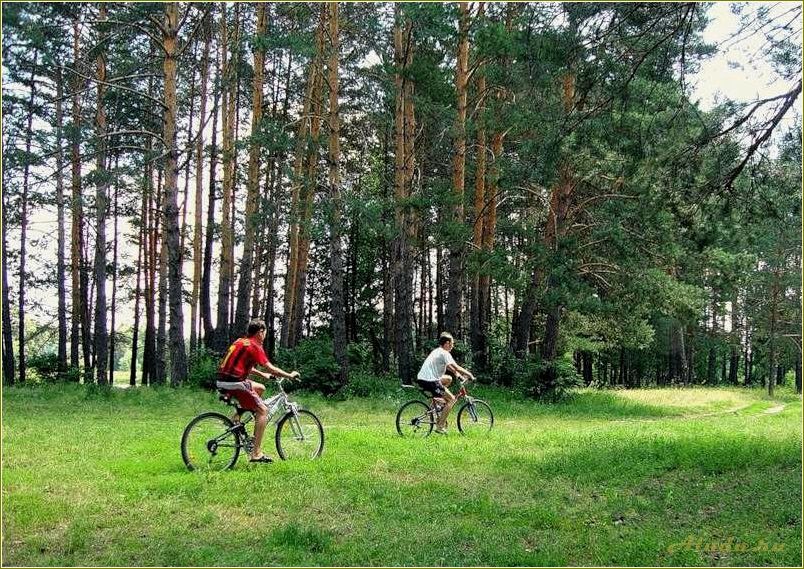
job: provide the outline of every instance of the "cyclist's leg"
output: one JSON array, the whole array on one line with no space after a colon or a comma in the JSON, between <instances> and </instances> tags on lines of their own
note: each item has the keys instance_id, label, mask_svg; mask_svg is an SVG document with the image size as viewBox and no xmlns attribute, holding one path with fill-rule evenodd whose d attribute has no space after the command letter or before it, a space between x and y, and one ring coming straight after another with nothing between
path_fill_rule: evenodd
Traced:
<instances>
[{"instance_id":1,"label":"cyclist's leg","mask_svg":"<svg viewBox=\"0 0 804 569\"><path fill-rule=\"evenodd\" d=\"M258 396L262 399L264 393L266 389L264 385L258 382L251 380L250 379L252 389L256 392Z\"/></svg>"},{"instance_id":2,"label":"cyclist's leg","mask_svg":"<svg viewBox=\"0 0 804 569\"><path fill-rule=\"evenodd\" d=\"M255 417L254 446L251 458L257 459L264 455L261 450L261 446L267 422L267 410L264 404L261 401L258 408L253 411Z\"/></svg>"},{"instance_id":3,"label":"cyclist's leg","mask_svg":"<svg viewBox=\"0 0 804 569\"><path fill-rule=\"evenodd\" d=\"M450 376L446 375L442 377L441 382L442 387L439 391L444 393L438 393L438 396L444 399L446 403L438 418L437 425L437 429L444 429L448 415L455 404L456 400L455 396L451 393L447 387L451 384L452 381Z\"/></svg>"}]
</instances>

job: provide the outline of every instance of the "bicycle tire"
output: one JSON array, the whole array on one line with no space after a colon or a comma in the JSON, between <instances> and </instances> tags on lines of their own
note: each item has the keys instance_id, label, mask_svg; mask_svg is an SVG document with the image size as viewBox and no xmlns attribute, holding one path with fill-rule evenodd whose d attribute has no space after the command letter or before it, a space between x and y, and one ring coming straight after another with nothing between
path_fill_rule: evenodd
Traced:
<instances>
[{"instance_id":1,"label":"bicycle tire","mask_svg":"<svg viewBox=\"0 0 804 569\"><path fill-rule=\"evenodd\" d=\"M292 411L287 412L277 423L275 438L276 451L282 460L301 459L312 460L318 458L322 454L324 446L324 434L323 427L319 419L310 411L298 409L298 420Z\"/></svg>"},{"instance_id":2,"label":"bicycle tire","mask_svg":"<svg viewBox=\"0 0 804 569\"><path fill-rule=\"evenodd\" d=\"M434 424L433 416L429 415L430 408L427 404L420 400L411 400L401 406L396 416L396 427L397 431L400 436L420 437L423 438L429 436L433 430Z\"/></svg>"},{"instance_id":3,"label":"bicycle tire","mask_svg":"<svg viewBox=\"0 0 804 569\"><path fill-rule=\"evenodd\" d=\"M494 416L490 406L485 402L476 398L474 401L464 403L458 412L457 421L458 430L465 435L471 432L475 432L479 434L486 434L492 429L494 422Z\"/></svg>"},{"instance_id":4,"label":"bicycle tire","mask_svg":"<svg viewBox=\"0 0 804 569\"><path fill-rule=\"evenodd\" d=\"M183 460L189 471L222 471L232 468L238 459L242 447L241 434L230 430L234 425L233 421L225 415L215 412L208 412L199 415L190 421L183 433L181 441L181 451Z\"/></svg>"}]
</instances>

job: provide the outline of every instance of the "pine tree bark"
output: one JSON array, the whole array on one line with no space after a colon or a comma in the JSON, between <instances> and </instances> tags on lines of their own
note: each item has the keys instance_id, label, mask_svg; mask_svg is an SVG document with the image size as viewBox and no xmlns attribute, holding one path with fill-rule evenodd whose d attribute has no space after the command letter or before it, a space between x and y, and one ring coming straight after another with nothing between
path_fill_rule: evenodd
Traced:
<instances>
[{"instance_id":1,"label":"pine tree bark","mask_svg":"<svg viewBox=\"0 0 804 569\"><path fill-rule=\"evenodd\" d=\"M413 335L412 262L411 258L412 224L407 202L411 194L411 185L414 168L414 132L413 84L407 72L413 60L412 23L406 17L403 22L400 6L396 3L394 37L396 71L395 76L396 97L395 108L395 174L394 178L396 238L393 263L395 339L395 349L400 380L406 384L413 383Z\"/></svg>"},{"instance_id":2,"label":"pine tree bark","mask_svg":"<svg viewBox=\"0 0 804 569\"><path fill-rule=\"evenodd\" d=\"M465 224L464 213L465 164L466 142L465 124L466 120L469 35L469 2L459 2L459 29L455 84L457 105L457 112L454 128L453 183L453 221L456 228L463 229ZM456 237L451 244L449 270L447 307L445 317L445 327L457 338L463 338L462 304L463 298L463 282L465 270L465 245L463 241L463 232L458 229Z\"/></svg>"},{"instance_id":3,"label":"pine tree bark","mask_svg":"<svg viewBox=\"0 0 804 569\"><path fill-rule=\"evenodd\" d=\"M8 385L13 385L16 379L15 374L15 366L13 346L13 335L10 311L10 292L8 284L7 239L6 233L7 229L6 213L8 209L6 206L5 193L2 194L2 226L0 229L2 232L2 249L0 256L2 263L2 354L3 384Z\"/></svg>"},{"instance_id":4,"label":"pine tree bark","mask_svg":"<svg viewBox=\"0 0 804 569\"><path fill-rule=\"evenodd\" d=\"M221 249L218 290L216 325L213 344L216 350L223 351L229 340L230 299L233 276L233 261L234 249L231 216L233 198L234 152L234 139L236 92L234 73L234 63L229 61L229 48L226 6L222 4L221 31L221 55L223 75L222 111L223 133L223 182L221 234Z\"/></svg>"},{"instance_id":5,"label":"pine tree bark","mask_svg":"<svg viewBox=\"0 0 804 569\"><path fill-rule=\"evenodd\" d=\"M139 235L138 248L138 254L136 268L136 281L134 295L135 304L134 307L134 316L132 336L132 351L130 367L129 386L136 386L137 365L139 345L140 307L142 294L141 283L143 264L145 234L145 228L147 216L147 194L143 191L141 206Z\"/></svg>"},{"instance_id":6,"label":"pine tree bark","mask_svg":"<svg viewBox=\"0 0 804 569\"><path fill-rule=\"evenodd\" d=\"M82 82L80 77L76 72L72 84L72 92L71 159L71 267L72 292L70 355L70 365L78 370L80 357L79 348L82 340L81 327L84 312L81 280L83 240L82 236L83 216L83 203L81 189L80 125L81 115L79 94ZM73 65L76 70L80 62L79 39L79 21L77 17L73 20ZM75 379L81 378L77 373Z\"/></svg>"},{"instance_id":7,"label":"pine tree bark","mask_svg":"<svg viewBox=\"0 0 804 569\"><path fill-rule=\"evenodd\" d=\"M311 215L312 200L315 183L315 173L318 154L318 129L321 107L320 100L324 30L324 18L320 16L316 36L316 54L311 62L303 107L297 134L291 194L291 204L289 228L289 253L285 284L284 312L280 340L283 347L294 347L301 335L301 317L303 313L304 295L306 275L308 242L305 236L309 234L309 218L308 209ZM304 267L304 274L300 271L300 267Z\"/></svg>"},{"instance_id":8,"label":"pine tree bark","mask_svg":"<svg viewBox=\"0 0 804 569\"><path fill-rule=\"evenodd\" d=\"M158 267L157 320L156 337L155 374L153 383L162 385L166 382L167 366L166 360L167 344L167 314L168 280L167 276L168 266L168 257L165 238L164 189L162 173L160 170L157 175L157 213L158 230L157 245L159 250L158 257Z\"/></svg>"},{"instance_id":9,"label":"pine tree bark","mask_svg":"<svg viewBox=\"0 0 804 569\"><path fill-rule=\"evenodd\" d=\"M200 329L198 311L202 272L202 241L203 229L202 225L203 205L203 168L204 130L201 126L196 141L195 156L196 162L195 185L195 197L193 239L193 271L191 301L190 348L192 352L197 349ZM205 125L209 70L209 59L212 36L212 14L214 7L204 16L204 46L202 54L199 120L200 125Z\"/></svg>"},{"instance_id":10,"label":"pine tree bark","mask_svg":"<svg viewBox=\"0 0 804 569\"><path fill-rule=\"evenodd\" d=\"M259 171L261 145L259 140L262 118L262 110L265 56L265 51L260 40L266 31L266 5L260 2L256 7L256 37L258 38L254 52L254 72L252 90L253 109L251 131L252 136L249 159L246 203L245 208L245 226L243 246L243 255L241 259L234 327L236 331L245 330L250 316L249 312L256 231L258 223L259 184L260 180Z\"/></svg>"},{"instance_id":11,"label":"pine tree bark","mask_svg":"<svg viewBox=\"0 0 804 569\"><path fill-rule=\"evenodd\" d=\"M58 305L57 309L58 327L57 366L60 375L67 371L67 327L65 244L65 214L63 138L63 76L61 67L56 67L55 72L56 94L56 194L57 216L57 287Z\"/></svg>"},{"instance_id":12,"label":"pine tree bark","mask_svg":"<svg viewBox=\"0 0 804 569\"><path fill-rule=\"evenodd\" d=\"M210 150L210 166L209 170L207 218L203 259L203 266L200 289L200 296L199 300L202 325L204 330L204 341L207 348L216 349L214 338L215 329L212 323L211 294L212 264L213 246L215 231L216 175L217 167L217 132L219 103L222 96L222 86L214 91L213 116ZM221 67L218 60L216 66L216 74L219 85L222 72Z\"/></svg>"},{"instance_id":13,"label":"pine tree bark","mask_svg":"<svg viewBox=\"0 0 804 569\"><path fill-rule=\"evenodd\" d=\"M485 214L486 206L486 143L485 109L486 78L481 61L477 68L477 96L480 101L478 108L476 150L476 159L473 226L473 251L478 252L483 251L483 238L486 231L485 225L487 218ZM483 322L487 311L486 306L486 299L481 288L481 280L486 270L479 268L471 275L470 298L470 340L473 353L473 363L479 369L483 370L487 367L486 327ZM483 3L482 2L477 16L481 19L483 12Z\"/></svg>"},{"instance_id":14,"label":"pine tree bark","mask_svg":"<svg viewBox=\"0 0 804 569\"><path fill-rule=\"evenodd\" d=\"M19 356L18 369L19 383L25 383L26 379L25 330L25 295L27 284L26 266L27 254L27 234L28 218L30 162L32 139L33 134L32 129L36 91L35 75L38 62L38 52L34 49L29 86L29 96L27 108L27 125L25 139L25 162L23 170L23 178L21 192L20 219L20 246L19 253L20 257L18 293L18 352Z\"/></svg>"},{"instance_id":15,"label":"pine tree bark","mask_svg":"<svg viewBox=\"0 0 804 569\"><path fill-rule=\"evenodd\" d=\"M119 200L119 183L115 182L113 213L113 248L112 255L113 260L111 312L111 317L109 337L109 385L114 383L115 360L116 340L115 328L116 324L118 265L118 254ZM118 172L119 156L115 156L115 172Z\"/></svg>"},{"instance_id":16,"label":"pine tree bark","mask_svg":"<svg viewBox=\"0 0 804 569\"><path fill-rule=\"evenodd\" d=\"M106 224L108 204L108 179L106 143L107 124L104 105L106 72L105 48L101 47L96 56L97 98L96 121L97 151L96 174L96 232L94 266L94 279L96 288L94 344L95 348L96 380L99 385L107 384L108 341L106 283ZM104 46L106 34L104 22L107 18L107 3L99 3L99 46Z\"/></svg>"},{"instance_id":17,"label":"pine tree bark","mask_svg":"<svg viewBox=\"0 0 804 569\"><path fill-rule=\"evenodd\" d=\"M342 210L342 202L340 184L340 149L339 84L339 23L338 2L330 2L329 6L329 34L330 50L328 66L329 101L329 179L331 207L330 232L331 288L332 329L334 354L338 367L338 385L343 386L348 383L348 363L346 327L346 317L344 308L342 234L341 220Z\"/></svg>"},{"instance_id":18,"label":"pine tree bark","mask_svg":"<svg viewBox=\"0 0 804 569\"><path fill-rule=\"evenodd\" d=\"M182 264L181 259L177 181L178 177L176 134L176 80L177 74L176 61L178 26L178 2L169 2L165 7L164 33L163 44L165 54L164 61L165 116L163 137L167 147L167 157L165 165L165 239L169 256L168 271L169 287L170 321L171 385L176 386L184 382L187 374L187 368L184 338L184 327L182 281Z\"/></svg>"}]
</instances>

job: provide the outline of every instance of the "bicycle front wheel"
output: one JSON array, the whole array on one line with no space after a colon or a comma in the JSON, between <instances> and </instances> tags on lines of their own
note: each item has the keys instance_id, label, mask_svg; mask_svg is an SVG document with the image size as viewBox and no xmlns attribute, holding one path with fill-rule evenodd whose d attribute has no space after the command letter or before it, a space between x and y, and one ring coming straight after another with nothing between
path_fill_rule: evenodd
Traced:
<instances>
[{"instance_id":1,"label":"bicycle front wheel","mask_svg":"<svg viewBox=\"0 0 804 569\"><path fill-rule=\"evenodd\" d=\"M465 435L477 434L480 435L488 433L493 426L494 420L493 412L488 404L481 400L475 399L464 404L459 411L457 418L457 425L460 432Z\"/></svg>"},{"instance_id":2,"label":"bicycle front wheel","mask_svg":"<svg viewBox=\"0 0 804 569\"><path fill-rule=\"evenodd\" d=\"M396 417L396 429L400 436L415 437L426 437L430 435L434 425L434 417L431 415L429 406L420 400L413 400L404 404L399 410Z\"/></svg>"},{"instance_id":3,"label":"bicycle front wheel","mask_svg":"<svg viewBox=\"0 0 804 569\"><path fill-rule=\"evenodd\" d=\"M236 463L242 446L239 434L233 430L234 424L231 419L219 413L210 412L199 415L192 420L185 429L181 441L181 451L184 462L189 470L210 471L221 471L231 468Z\"/></svg>"},{"instance_id":4,"label":"bicycle front wheel","mask_svg":"<svg viewBox=\"0 0 804 569\"><path fill-rule=\"evenodd\" d=\"M278 454L283 460L308 459L318 458L322 454L324 443L324 435L323 428L318 418L312 413L306 410L298 410L295 414L291 411L281 418L277 425L275 442Z\"/></svg>"}]
</instances>

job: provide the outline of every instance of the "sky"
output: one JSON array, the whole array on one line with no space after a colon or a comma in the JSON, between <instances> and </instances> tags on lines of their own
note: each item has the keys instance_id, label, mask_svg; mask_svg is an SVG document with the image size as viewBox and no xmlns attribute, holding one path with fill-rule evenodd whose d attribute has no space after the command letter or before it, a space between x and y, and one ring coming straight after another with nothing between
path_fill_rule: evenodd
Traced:
<instances>
[{"instance_id":1,"label":"sky","mask_svg":"<svg viewBox=\"0 0 804 569\"><path fill-rule=\"evenodd\" d=\"M716 102L726 97L739 102L748 102L788 91L792 87L778 82L772 68L760 57L751 62L751 55L760 48L764 38L759 34L714 55L702 64L698 73L688 77L691 98L698 101L703 110L711 109ZM732 11L730 2L716 2L709 9L710 23L704 33L704 38L708 43L721 44L741 27L739 19ZM56 315L56 300L52 289L42 290L30 290L29 299L42 305L42 309L31 314L35 320L44 323L54 320ZM29 239L37 239L49 234L55 236L56 222L55 211L42 210L33 214L29 231ZM750 2L749 9L766 6L774 13L780 13L790 9L798 2ZM119 307L117 321L118 327L129 327L133 319L133 302ZM132 246L122 246L121 253L129 258L120 261L133 265L136 261L136 248ZM784 121L789 125L794 120L793 113L802 114L802 96ZM13 229L8 236L10 250L19 247L19 232ZM185 305L185 325L189 336L190 305ZM27 269L34 273L45 268L32 261ZM50 268L55 264L55 237L49 240L53 251ZM15 291L17 285L13 276L15 271L12 265L10 285ZM123 222L119 231L130 233L128 224ZM111 238L112 228L111 219L107 228L107 239ZM191 262L185 262L185 271L192 271ZM107 291L107 299L111 299L111 279ZM191 179L190 185L192 197L193 183Z\"/></svg>"}]
</instances>

